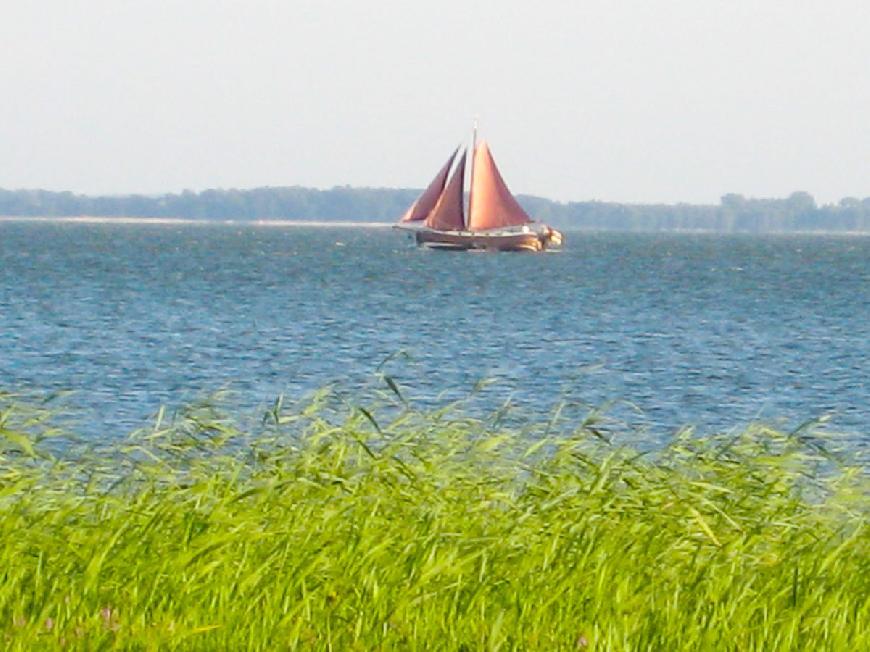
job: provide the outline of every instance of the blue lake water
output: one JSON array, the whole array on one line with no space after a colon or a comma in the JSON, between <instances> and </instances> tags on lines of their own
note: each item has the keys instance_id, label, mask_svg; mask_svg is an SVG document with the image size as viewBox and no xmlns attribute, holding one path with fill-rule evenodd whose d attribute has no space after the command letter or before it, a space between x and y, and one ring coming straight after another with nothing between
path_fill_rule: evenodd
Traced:
<instances>
[{"instance_id":1,"label":"blue lake water","mask_svg":"<svg viewBox=\"0 0 870 652\"><path fill-rule=\"evenodd\" d=\"M0 222L0 389L38 391L77 390L68 400L96 436L115 436L141 425L162 404L175 405L228 385L243 406L266 405L280 392L296 396L334 381L349 389L370 385L379 362L401 351L387 366L410 397L427 405L464 396L480 378L497 380L476 399L479 407L492 410L510 397L524 414L544 417L560 399L595 405L615 400L611 410L621 419L646 428L650 437L663 437L686 423L703 430L730 429L761 418L790 428L812 417L832 414L832 427L867 442L870 433L870 237L663 235L570 233L564 252L540 255L449 253L417 250L400 234L385 229L291 228L230 225L98 225Z\"/></svg>"}]
</instances>

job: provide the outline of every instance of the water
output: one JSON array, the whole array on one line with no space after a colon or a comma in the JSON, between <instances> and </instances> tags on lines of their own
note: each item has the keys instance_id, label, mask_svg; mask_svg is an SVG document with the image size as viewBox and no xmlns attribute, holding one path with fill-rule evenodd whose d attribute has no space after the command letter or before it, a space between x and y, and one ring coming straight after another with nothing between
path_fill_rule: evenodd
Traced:
<instances>
[{"instance_id":1,"label":"water","mask_svg":"<svg viewBox=\"0 0 870 652\"><path fill-rule=\"evenodd\" d=\"M396 232L372 229L267 228L232 225L167 226L0 223L0 388L78 391L68 400L82 414L94 436L114 436L141 425L162 404L173 405L228 385L243 406L265 405L281 392L295 396L334 381L351 389L371 382L379 362L400 351L409 354L389 361L388 368L413 399L433 403L463 396L483 377L498 381L476 400L481 409L493 409L510 396L524 414L544 416L562 398L594 405L614 400L613 413L659 438L688 423L704 431L733 428L759 418L789 427L831 413L834 427L865 440L870 434L870 237L570 234L565 252L541 255L447 253L418 250Z\"/></svg>"}]
</instances>

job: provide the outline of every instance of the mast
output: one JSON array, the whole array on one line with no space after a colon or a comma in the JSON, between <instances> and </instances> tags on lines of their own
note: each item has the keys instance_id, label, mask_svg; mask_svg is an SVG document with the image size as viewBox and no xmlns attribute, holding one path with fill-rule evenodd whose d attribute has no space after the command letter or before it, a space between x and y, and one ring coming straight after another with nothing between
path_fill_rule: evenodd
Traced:
<instances>
[{"instance_id":1,"label":"mast","mask_svg":"<svg viewBox=\"0 0 870 652\"><path fill-rule=\"evenodd\" d=\"M478 116L475 115L473 125L473 132L471 154L471 161L469 179L469 202L467 214L469 217L471 213L474 192L473 194L474 172L474 164L477 145L478 120ZM466 228L470 230L469 224L466 224Z\"/></svg>"}]
</instances>

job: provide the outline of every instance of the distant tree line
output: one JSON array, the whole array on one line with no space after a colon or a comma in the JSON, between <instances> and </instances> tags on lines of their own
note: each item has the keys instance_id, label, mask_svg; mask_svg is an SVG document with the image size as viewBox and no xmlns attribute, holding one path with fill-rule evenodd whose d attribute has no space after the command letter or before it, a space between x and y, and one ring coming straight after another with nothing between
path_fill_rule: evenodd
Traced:
<instances>
[{"instance_id":1,"label":"distant tree line","mask_svg":"<svg viewBox=\"0 0 870 652\"><path fill-rule=\"evenodd\" d=\"M40 190L0 190L0 216L81 216L120 217L161 217L212 220L296 219L301 220L384 221L396 219L416 197L418 191L410 190L355 188L344 186L325 190L297 187L265 187L246 190L231 189L196 192L186 190L180 193L154 196L138 195L108 196L89 196L71 193Z\"/></svg>"},{"instance_id":2,"label":"distant tree line","mask_svg":"<svg viewBox=\"0 0 870 652\"><path fill-rule=\"evenodd\" d=\"M805 192L795 192L786 198L748 198L738 194L725 194L718 205L667 204L625 204L606 202L574 202L562 204L530 197L521 198L539 219L564 227L635 231L665 231L682 230L736 233L790 232L813 231L870 232L870 199L844 198L839 203L818 206L812 196Z\"/></svg>"},{"instance_id":3,"label":"distant tree line","mask_svg":"<svg viewBox=\"0 0 870 652\"><path fill-rule=\"evenodd\" d=\"M159 195L89 196L71 193L40 190L0 190L0 216L38 216L165 217L204 220L245 220L268 219L358 221L395 221L421 191L409 189L355 188L343 186L326 190L298 187L267 187L244 190L229 189ZM812 196L805 192L796 192L783 199L748 198L738 194L726 194L718 205L664 204L626 204L593 201L561 203L533 196L519 196L520 201L532 216L560 228L569 228L638 231L663 231L682 230L744 233L811 231L841 231L870 232L870 198L846 198L835 204L818 206Z\"/></svg>"}]
</instances>

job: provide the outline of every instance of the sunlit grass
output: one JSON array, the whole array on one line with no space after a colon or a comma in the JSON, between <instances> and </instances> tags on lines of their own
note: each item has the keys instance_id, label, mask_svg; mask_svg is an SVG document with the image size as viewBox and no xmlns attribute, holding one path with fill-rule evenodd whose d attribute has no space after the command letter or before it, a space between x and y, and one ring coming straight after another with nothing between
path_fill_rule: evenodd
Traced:
<instances>
[{"instance_id":1,"label":"sunlit grass","mask_svg":"<svg viewBox=\"0 0 870 652\"><path fill-rule=\"evenodd\" d=\"M342 413L326 407L322 396L292 410L277 402L260 427L243 429L207 404L194 406L110 448L96 449L73 443L50 455L53 430L45 410L0 394L0 640L5 649L166 649L711 650L868 650L870 609L866 474L831 454L808 432L783 433L760 425L726 436L697 437L686 431L656 453L642 454L605 440L592 418L572 425L560 420L521 432L457 413L348 409Z\"/></svg>"}]
</instances>

